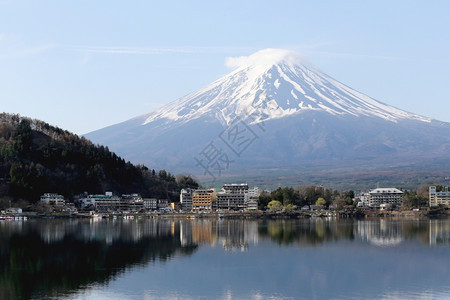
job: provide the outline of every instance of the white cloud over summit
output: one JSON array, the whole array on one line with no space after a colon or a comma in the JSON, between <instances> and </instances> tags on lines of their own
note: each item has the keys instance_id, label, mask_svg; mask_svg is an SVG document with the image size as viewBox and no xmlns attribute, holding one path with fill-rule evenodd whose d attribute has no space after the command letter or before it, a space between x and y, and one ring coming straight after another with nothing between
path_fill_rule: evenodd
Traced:
<instances>
[{"instance_id":1,"label":"white cloud over summit","mask_svg":"<svg viewBox=\"0 0 450 300\"><path fill-rule=\"evenodd\" d=\"M226 58L225 64L227 68L235 69L233 68L246 67L252 65L271 65L276 64L282 61L291 64L301 64L306 62L307 60L306 56L298 52L293 51L289 50L281 49L268 48L259 51L249 56L230 57Z\"/></svg>"}]
</instances>

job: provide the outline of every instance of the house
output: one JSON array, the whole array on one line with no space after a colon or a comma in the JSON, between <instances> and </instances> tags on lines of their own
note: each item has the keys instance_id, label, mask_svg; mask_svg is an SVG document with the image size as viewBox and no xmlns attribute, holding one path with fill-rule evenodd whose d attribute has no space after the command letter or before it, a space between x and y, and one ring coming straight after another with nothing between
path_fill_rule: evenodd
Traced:
<instances>
[{"instance_id":1,"label":"house","mask_svg":"<svg viewBox=\"0 0 450 300\"><path fill-rule=\"evenodd\" d=\"M6 211L7 214L22 214L22 212L23 212L21 208L7 208Z\"/></svg>"},{"instance_id":2,"label":"house","mask_svg":"<svg viewBox=\"0 0 450 300\"><path fill-rule=\"evenodd\" d=\"M167 199L159 199L158 202L158 209L165 208L169 207L169 200Z\"/></svg>"}]
</instances>

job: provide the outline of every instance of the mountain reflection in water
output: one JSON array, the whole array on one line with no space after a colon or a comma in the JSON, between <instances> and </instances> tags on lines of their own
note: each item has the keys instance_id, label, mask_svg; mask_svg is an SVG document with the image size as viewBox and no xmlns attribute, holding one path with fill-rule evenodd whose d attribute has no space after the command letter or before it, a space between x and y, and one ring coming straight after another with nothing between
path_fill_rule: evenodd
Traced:
<instances>
[{"instance_id":1,"label":"mountain reflection in water","mask_svg":"<svg viewBox=\"0 0 450 300\"><path fill-rule=\"evenodd\" d=\"M0 299L27 299L33 297L41 297L56 296L72 292L84 287L94 282L105 283L113 279L118 274L129 268L157 260L165 261L177 253L183 255L192 253L197 247L193 245L182 246L180 242L180 236L174 233L173 222L107 222L99 221L95 222L72 220L48 220L50 221L8 222L0 223Z\"/></svg>"},{"instance_id":2,"label":"mountain reflection in water","mask_svg":"<svg viewBox=\"0 0 450 300\"><path fill-rule=\"evenodd\" d=\"M284 220L262 221L201 219L193 220L146 219L142 220L78 220L32 220L24 222L8 221L0 221L0 299L28 299L32 298L65 297L96 285L106 286L117 279L119 275L131 272L137 268L151 268L153 263L166 264L173 260L183 260L185 256L191 256L203 247L221 248L226 252L250 253L247 255L259 255L256 249L264 244L270 243L285 247L312 248L340 242L351 242L366 247L399 247L405 244L409 247L416 244L431 245L448 245L450 241L450 222L446 220L411 220L407 221L383 220L368 221L352 220L339 221L326 219L308 220ZM189 276L190 271L186 270L185 276Z\"/></svg>"}]
</instances>

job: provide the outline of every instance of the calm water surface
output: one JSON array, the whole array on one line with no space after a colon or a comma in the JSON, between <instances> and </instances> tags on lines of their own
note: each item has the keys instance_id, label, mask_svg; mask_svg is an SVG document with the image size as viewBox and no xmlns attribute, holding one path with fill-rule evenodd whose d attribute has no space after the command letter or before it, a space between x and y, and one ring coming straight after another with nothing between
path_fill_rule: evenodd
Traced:
<instances>
[{"instance_id":1,"label":"calm water surface","mask_svg":"<svg viewBox=\"0 0 450 300\"><path fill-rule=\"evenodd\" d=\"M0 299L237 299L450 299L450 220L348 220L344 221L320 219L288 221L262 221L199 219L195 220L147 220L52 220L0 221Z\"/></svg>"}]
</instances>

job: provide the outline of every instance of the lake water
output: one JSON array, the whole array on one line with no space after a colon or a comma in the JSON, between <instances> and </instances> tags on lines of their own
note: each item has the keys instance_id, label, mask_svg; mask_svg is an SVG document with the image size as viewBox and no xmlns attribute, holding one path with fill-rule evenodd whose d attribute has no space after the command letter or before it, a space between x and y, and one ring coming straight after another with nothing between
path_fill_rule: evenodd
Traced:
<instances>
[{"instance_id":1,"label":"lake water","mask_svg":"<svg viewBox=\"0 0 450 300\"><path fill-rule=\"evenodd\" d=\"M264 221L200 219L188 220L153 219L131 220L72 220L0 221L0 299L242 299L450 299L450 220L331 220L327 219Z\"/></svg>"}]
</instances>

